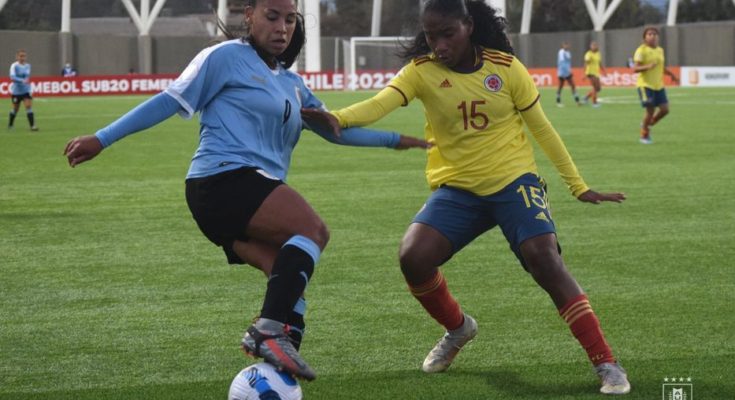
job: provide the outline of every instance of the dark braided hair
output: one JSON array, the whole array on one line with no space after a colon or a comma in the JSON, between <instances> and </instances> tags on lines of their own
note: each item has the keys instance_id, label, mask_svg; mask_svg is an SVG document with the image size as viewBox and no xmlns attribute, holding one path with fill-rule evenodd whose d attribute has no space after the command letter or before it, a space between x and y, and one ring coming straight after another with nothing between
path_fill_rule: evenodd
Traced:
<instances>
[{"instance_id":1,"label":"dark braided hair","mask_svg":"<svg viewBox=\"0 0 735 400\"><path fill-rule=\"evenodd\" d=\"M427 0L423 6L421 15L432 12L445 16L462 20L471 17L474 24L473 32L470 38L471 43L513 54L513 49L506 33L508 23L506 19L499 15L495 9L486 4L484 0ZM431 49L427 43L424 32L419 32L403 49L399 54L404 60L408 60L431 53Z\"/></svg>"},{"instance_id":2,"label":"dark braided hair","mask_svg":"<svg viewBox=\"0 0 735 400\"><path fill-rule=\"evenodd\" d=\"M290 68L298 57L305 43L306 39L304 22L302 14L297 13L295 30L288 46L284 52L276 57L277 61L286 68ZM228 29L223 21L217 18L217 25L224 34L227 39L232 39L241 38L249 41L253 47L257 46L250 39L250 27L243 22L240 27L235 30ZM244 0L245 6L256 7L258 0ZM298 5L298 0L293 1Z\"/></svg>"}]
</instances>

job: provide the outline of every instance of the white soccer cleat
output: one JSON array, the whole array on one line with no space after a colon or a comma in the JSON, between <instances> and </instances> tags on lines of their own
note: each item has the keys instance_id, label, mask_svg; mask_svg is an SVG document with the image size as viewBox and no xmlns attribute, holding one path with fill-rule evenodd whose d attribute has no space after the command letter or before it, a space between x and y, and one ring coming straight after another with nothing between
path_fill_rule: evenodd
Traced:
<instances>
[{"instance_id":1,"label":"white soccer cleat","mask_svg":"<svg viewBox=\"0 0 735 400\"><path fill-rule=\"evenodd\" d=\"M615 395L620 395L629 393L631 389L625 370L621 367L619 363L615 362L616 363L603 363L595 367L596 372L601 381L600 393Z\"/></svg>"},{"instance_id":2,"label":"white soccer cleat","mask_svg":"<svg viewBox=\"0 0 735 400\"><path fill-rule=\"evenodd\" d=\"M427 356L424 361L422 368L423 372L432 373L443 372L449 367L461 348L476 336L478 327L476 321L470 316L464 313L464 324L459 328L452 331L447 331Z\"/></svg>"}]
</instances>

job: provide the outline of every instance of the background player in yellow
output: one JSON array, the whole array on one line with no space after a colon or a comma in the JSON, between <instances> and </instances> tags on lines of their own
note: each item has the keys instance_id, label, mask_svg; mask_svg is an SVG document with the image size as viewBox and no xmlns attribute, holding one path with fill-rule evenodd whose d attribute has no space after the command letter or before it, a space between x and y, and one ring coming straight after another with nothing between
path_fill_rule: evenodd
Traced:
<instances>
[{"instance_id":1,"label":"background player in yellow","mask_svg":"<svg viewBox=\"0 0 735 400\"><path fill-rule=\"evenodd\" d=\"M601 91L600 74L601 72L605 72L604 66L603 66L598 44L596 41L590 41L589 50L584 54L585 74L590 82L592 87L589 93L585 97L584 102L587 103L591 99L593 107L599 107L597 95Z\"/></svg>"},{"instance_id":2,"label":"background player in yellow","mask_svg":"<svg viewBox=\"0 0 735 400\"><path fill-rule=\"evenodd\" d=\"M549 295L574 335L585 349L601 380L603 393L623 394L631 390L626 374L614 357L585 294L564 265L547 201L544 181L539 177L531 144L523 128L524 123L559 172L574 196L581 201L596 204L608 201L623 202L623 193L599 193L589 189L579 174L560 137L546 118L539 102L539 94L528 71L514 55L505 31L506 21L482 0L429 0L422 5L422 29L408 46L404 55L412 61L375 97L329 115L315 110L302 110L302 117L315 123L338 123L343 127L367 125L416 98L422 101L427 122L425 136L434 146L429 150L426 175L433 192L408 229L400 246L400 266L411 292L426 311L448 331L426 357L422 369L429 373L445 371L461 348L477 334L477 322L462 310L450 292L439 267L474 239L495 226L500 226L512 249L523 266Z\"/></svg>"},{"instance_id":3,"label":"background player in yellow","mask_svg":"<svg viewBox=\"0 0 735 400\"><path fill-rule=\"evenodd\" d=\"M669 107L664 84L664 73L670 76L674 82L678 81L677 77L665 67L665 58L663 48L659 47L659 32L657 28L649 27L643 31L643 43L636 50L634 56L634 71L639 73L637 80L637 89L642 106L646 110L641 124L640 143L649 144L653 143L650 131L650 127L654 125L669 113Z\"/></svg>"}]
</instances>

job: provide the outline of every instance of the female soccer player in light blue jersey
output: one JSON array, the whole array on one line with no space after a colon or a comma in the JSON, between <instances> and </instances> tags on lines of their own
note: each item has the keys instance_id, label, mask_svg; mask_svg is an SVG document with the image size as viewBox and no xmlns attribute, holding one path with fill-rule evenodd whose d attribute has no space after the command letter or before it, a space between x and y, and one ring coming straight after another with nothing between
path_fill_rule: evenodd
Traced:
<instances>
[{"instance_id":1,"label":"female soccer player in light blue jersey","mask_svg":"<svg viewBox=\"0 0 735 400\"><path fill-rule=\"evenodd\" d=\"M324 222L301 196L284 182L289 166L292 152L302 130L301 107L324 108L322 104L295 73L289 71L304 43L304 25L295 0L247 0L245 11L247 37L230 40L208 48L199 53L170 87L95 134L71 139L64 152L73 167L94 157L111 144L127 135L150 127L177 113L188 119L198 111L200 115L200 144L194 155L186 180L187 202L194 218L205 236L223 249L230 263L249 263L263 270L269 277L263 306L259 318L246 332L241 345L250 354L263 357L278 368L309 380L317 375L300 356L297 349L303 327L304 301L301 297L322 251L328 242L329 234ZM343 130L339 137L333 134L339 127L313 127L319 135L332 142L350 145L401 148L428 147L425 141L392 133L363 129ZM296 339L296 348L290 338Z\"/></svg>"},{"instance_id":2,"label":"female soccer player in light blue jersey","mask_svg":"<svg viewBox=\"0 0 735 400\"><path fill-rule=\"evenodd\" d=\"M25 108L31 131L37 131L38 129L35 124L34 116L32 108L32 88L30 83L31 69L31 65L26 62L27 54L22 48L16 54L16 61L10 67L9 75L12 82L11 87L11 94L12 108L9 115L8 130L13 128L16 115L22 102Z\"/></svg>"}]
</instances>

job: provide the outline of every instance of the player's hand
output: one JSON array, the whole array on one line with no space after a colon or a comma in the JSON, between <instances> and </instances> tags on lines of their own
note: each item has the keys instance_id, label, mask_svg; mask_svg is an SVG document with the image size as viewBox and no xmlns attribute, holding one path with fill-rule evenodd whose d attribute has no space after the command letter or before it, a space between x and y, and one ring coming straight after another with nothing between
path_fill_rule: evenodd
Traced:
<instances>
[{"instance_id":1,"label":"player's hand","mask_svg":"<svg viewBox=\"0 0 735 400\"><path fill-rule=\"evenodd\" d=\"M87 135L74 138L68 142L65 148L64 153L68 160L69 165L72 167L89 160L95 157L103 150L103 146L97 137L93 135Z\"/></svg>"},{"instance_id":2,"label":"player's hand","mask_svg":"<svg viewBox=\"0 0 735 400\"><path fill-rule=\"evenodd\" d=\"M578 200L594 204L599 204L603 202L612 202L621 203L626 199L625 194L621 193L599 193L592 190L589 190L578 196Z\"/></svg>"},{"instance_id":3,"label":"player's hand","mask_svg":"<svg viewBox=\"0 0 735 400\"><path fill-rule=\"evenodd\" d=\"M400 139L399 142L395 148L397 150L404 150L412 148L418 148L427 149L432 148L433 144L422 139L417 138L410 136L400 135Z\"/></svg>"},{"instance_id":4,"label":"player's hand","mask_svg":"<svg viewBox=\"0 0 735 400\"><path fill-rule=\"evenodd\" d=\"M341 137L341 128L336 117L330 113L320 109L310 108L301 108L301 119L314 128L321 128L329 131L336 137Z\"/></svg>"}]
</instances>

